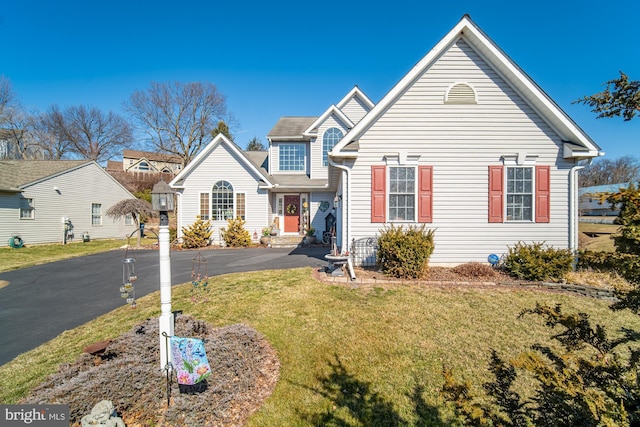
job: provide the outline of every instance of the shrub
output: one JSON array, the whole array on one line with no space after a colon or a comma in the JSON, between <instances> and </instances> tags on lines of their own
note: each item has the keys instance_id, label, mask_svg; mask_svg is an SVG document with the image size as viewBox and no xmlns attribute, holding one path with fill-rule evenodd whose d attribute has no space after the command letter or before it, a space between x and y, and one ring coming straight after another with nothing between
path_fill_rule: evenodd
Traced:
<instances>
[{"instance_id":1,"label":"shrub","mask_svg":"<svg viewBox=\"0 0 640 427\"><path fill-rule=\"evenodd\" d=\"M548 246L544 246L544 242L535 242L531 244L526 244L519 242L513 247L509 247L509 251L504 263L504 267L511 275L524 280L538 281L563 279L564 275L573 269L574 257L570 249L556 249Z\"/></svg>"},{"instance_id":2,"label":"shrub","mask_svg":"<svg viewBox=\"0 0 640 427\"><path fill-rule=\"evenodd\" d=\"M452 271L466 278L492 278L498 275L495 269L487 264L476 262L472 262L463 264L453 267Z\"/></svg>"},{"instance_id":3,"label":"shrub","mask_svg":"<svg viewBox=\"0 0 640 427\"><path fill-rule=\"evenodd\" d=\"M429 259L434 249L434 230L425 231L425 224L420 227L409 226L405 231L402 226L396 227L392 225L383 229L378 240L377 263L379 268L387 274L393 277L410 279L426 277L428 270L428 265Z\"/></svg>"},{"instance_id":4,"label":"shrub","mask_svg":"<svg viewBox=\"0 0 640 427\"><path fill-rule=\"evenodd\" d=\"M208 245L212 233L211 231L210 220L204 221L198 216L194 223L187 227L182 227L182 247L187 249L204 247Z\"/></svg>"},{"instance_id":5,"label":"shrub","mask_svg":"<svg viewBox=\"0 0 640 427\"><path fill-rule=\"evenodd\" d=\"M221 230L223 239L227 247L246 247L251 245L251 237L249 231L244 228L245 221L238 217L235 219L227 219L228 227Z\"/></svg>"}]
</instances>

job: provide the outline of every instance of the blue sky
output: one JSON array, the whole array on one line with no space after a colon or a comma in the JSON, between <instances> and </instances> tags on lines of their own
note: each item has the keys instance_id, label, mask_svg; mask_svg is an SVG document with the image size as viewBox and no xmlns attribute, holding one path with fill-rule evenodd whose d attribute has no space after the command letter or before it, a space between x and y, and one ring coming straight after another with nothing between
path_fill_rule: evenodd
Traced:
<instances>
[{"instance_id":1,"label":"blue sky","mask_svg":"<svg viewBox=\"0 0 640 427\"><path fill-rule=\"evenodd\" d=\"M266 144L266 135L281 115L319 115L357 85L375 102L379 101L466 13L597 142L610 160L629 154L640 159L640 117L629 123L619 119L596 119L587 106L570 104L577 98L600 91L604 82L617 76L621 69L633 80L640 80L640 33L637 26L640 2L607 3L593 0L542 0L534 2L461 0L455 1L325 1L321 2L287 1L200 1L130 0L90 1L2 0L0 10L0 39L2 43L0 74L10 79L17 97L26 106L44 110L51 105L87 105L122 114L121 104L135 91L148 89L150 81L212 82L226 95L228 108L238 123L232 130L237 143L243 148L255 135Z\"/></svg>"}]
</instances>

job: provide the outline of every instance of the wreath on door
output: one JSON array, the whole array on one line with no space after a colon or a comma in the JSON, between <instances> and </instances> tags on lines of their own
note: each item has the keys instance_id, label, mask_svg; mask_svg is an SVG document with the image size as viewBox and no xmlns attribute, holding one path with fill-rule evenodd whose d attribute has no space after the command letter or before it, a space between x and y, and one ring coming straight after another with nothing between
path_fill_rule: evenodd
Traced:
<instances>
[{"instance_id":1,"label":"wreath on door","mask_svg":"<svg viewBox=\"0 0 640 427\"><path fill-rule=\"evenodd\" d=\"M296 214L297 210L297 206L294 204L288 204L286 208L287 213L291 215L292 215Z\"/></svg>"}]
</instances>

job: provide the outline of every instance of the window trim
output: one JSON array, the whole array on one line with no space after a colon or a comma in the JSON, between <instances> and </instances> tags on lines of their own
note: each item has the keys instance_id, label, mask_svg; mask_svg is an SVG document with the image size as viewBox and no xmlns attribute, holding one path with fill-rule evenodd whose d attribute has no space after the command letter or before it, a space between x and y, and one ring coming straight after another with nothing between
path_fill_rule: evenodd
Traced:
<instances>
[{"instance_id":1,"label":"window trim","mask_svg":"<svg viewBox=\"0 0 640 427\"><path fill-rule=\"evenodd\" d=\"M336 127L331 127L324 132L322 140L322 166L328 166L328 153L344 136L343 131ZM329 148L329 142L334 142ZM333 139L328 140L330 136Z\"/></svg>"},{"instance_id":2,"label":"window trim","mask_svg":"<svg viewBox=\"0 0 640 427\"><path fill-rule=\"evenodd\" d=\"M199 207L199 214L201 220L208 221L211 217L211 192L200 192L198 197ZM203 208L206 208L206 212L203 211ZM206 197L206 201L202 199Z\"/></svg>"},{"instance_id":3,"label":"window trim","mask_svg":"<svg viewBox=\"0 0 640 427\"><path fill-rule=\"evenodd\" d=\"M387 196L387 217L389 218L389 222L396 223L409 223L416 222L417 188L418 181L416 177L417 173L415 166L407 166L388 166ZM413 171L413 176L412 180L413 184L413 191L409 192L391 191L392 183L392 171L401 169L409 170ZM412 200L412 206L406 206L402 207L396 206L395 209L402 209L406 212L407 209L412 209L413 213L412 218L393 219L391 213L392 207L391 198L394 197L400 197L406 200ZM405 183L410 181L405 179ZM398 217L396 212L396 218Z\"/></svg>"},{"instance_id":4,"label":"window trim","mask_svg":"<svg viewBox=\"0 0 640 427\"><path fill-rule=\"evenodd\" d=\"M505 161L503 165L489 165L488 188L488 223L549 223L551 214L550 208L551 190L551 167L546 165L536 165L531 161L509 162ZM533 193L532 202L532 220L506 220L507 211L506 206L507 195L506 188L506 180L507 174L504 169L512 167L528 167L533 169L532 180Z\"/></svg>"},{"instance_id":5,"label":"window trim","mask_svg":"<svg viewBox=\"0 0 640 427\"><path fill-rule=\"evenodd\" d=\"M233 219L235 214L235 193L233 185L229 181L225 180L220 180L215 182L211 189L210 206L210 217L212 221L225 221L229 219ZM214 208L214 201L216 202L216 206L218 206L218 199L220 198L214 196L214 191L218 184L224 185L226 182L225 188L227 188L226 204L222 204L223 211L222 218ZM229 209L231 212L231 216L229 216Z\"/></svg>"},{"instance_id":6,"label":"window trim","mask_svg":"<svg viewBox=\"0 0 640 427\"><path fill-rule=\"evenodd\" d=\"M102 204L100 203L92 203L91 206L91 226L101 226L103 225L102 216ZM96 215L95 210L96 206L98 210L98 215ZM96 218L98 221L98 223L95 222Z\"/></svg>"},{"instance_id":7,"label":"window trim","mask_svg":"<svg viewBox=\"0 0 640 427\"><path fill-rule=\"evenodd\" d=\"M385 165L371 165L371 223L383 223L388 222L408 223L412 222L417 223L429 223L433 222L433 166L428 165L406 166L397 166L394 163ZM414 187L415 194L414 215L414 220L399 220L389 221L389 212L388 208L389 202L389 185L387 177L389 167L405 167L414 168L415 172L414 177L415 182Z\"/></svg>"},{"instance_id":8,"label":"window trim","mask_svg":"<svg viewBox=\"0 0 640 427\"><path fill-rule=\"evenodd\" d=\"M282 172L293 173L306 173L307 167L307 144L303 142L294 142L290 143L278 143L278 171ZM283 169L283 149L289 149L295 147L302 147L302 164L300 169ZM286 160L289 162L291 160Z\"/></svg>"},{"instance_id":9,"label":"window trim","mask_svg":"<svg viewBox=\"0 0 640 427\"><path fill-rule=\"evenodd\" d=\"M35 220L35 206L33 198L29 198L22 197L18 200L20 200L19 217L20 220ZM23 215L23 213L27 213L28 212L28 216Z\"/></svg>"}]
</instances>

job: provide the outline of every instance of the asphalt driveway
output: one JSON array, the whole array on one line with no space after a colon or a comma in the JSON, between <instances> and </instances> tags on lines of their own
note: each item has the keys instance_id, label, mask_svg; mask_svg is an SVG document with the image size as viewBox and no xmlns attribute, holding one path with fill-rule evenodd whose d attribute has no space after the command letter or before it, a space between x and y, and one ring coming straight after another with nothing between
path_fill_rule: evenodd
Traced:
<instances>
[{"instance_id":1,"label":"asphalt driveway","mask_svg":"<svg viewBox=\"0 0 640 427\"><path fill-rule=\"evenodd\" d=\"M85 323L124 304L119 292L122 281L122 261L125 254L124 250L117 250L1 273L0 279L10 283L0 290L0 365L7 363L20 354L35 348L62 333ZM228 273L327 265L323 255L328 253L327 248L318 246L290 249L262 248L240 249L214 249L198 251L206 259L209 277ZM135 284L137 298L159 290L158 250L136 250L132 253L136 260L135 268L138 279ZM172 284L180 284L191 280L192 259L198 255L197 251L171 251Z\"/></svg>"}]
</instances>

